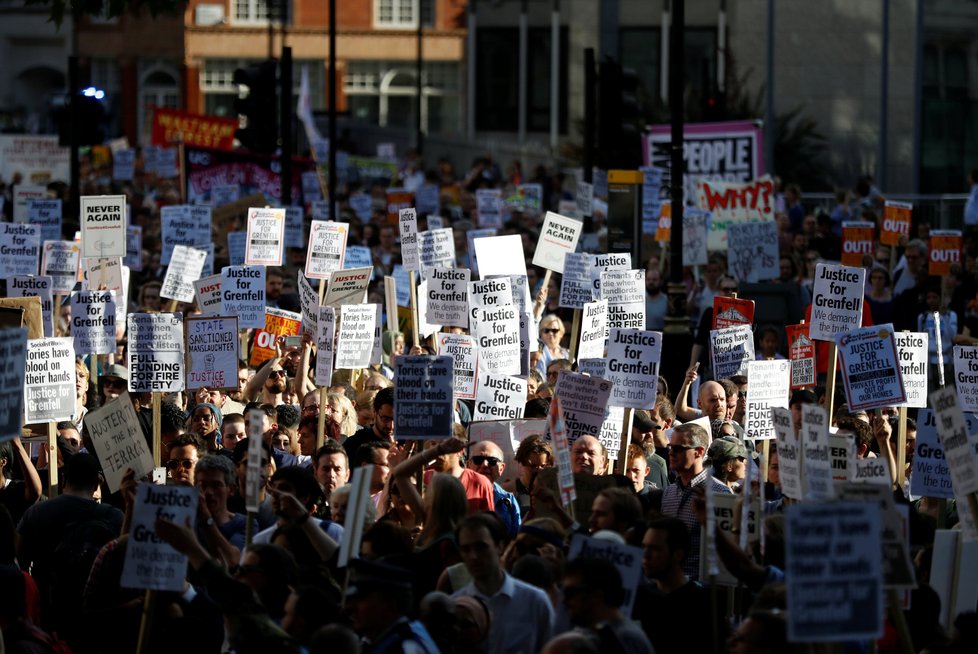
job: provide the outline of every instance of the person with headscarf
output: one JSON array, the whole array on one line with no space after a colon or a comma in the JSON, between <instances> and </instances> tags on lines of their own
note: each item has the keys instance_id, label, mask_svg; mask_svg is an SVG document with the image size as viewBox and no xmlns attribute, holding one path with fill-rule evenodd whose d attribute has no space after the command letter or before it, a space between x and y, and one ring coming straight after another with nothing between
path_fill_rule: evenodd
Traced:
<instances>
[{"instance_id":1,"label":"person with headscarf","mask_svg":"<svg viewBox=\"0 0 978 654\"><path fill-rule=\"evenodd\" d=\"M208 402L196 404L189 420L189 430L194 434L205 444L209 452L215 452L221 448L220 436L223 419L223 413L215 404Z\"/></svg>"}]
</instances>

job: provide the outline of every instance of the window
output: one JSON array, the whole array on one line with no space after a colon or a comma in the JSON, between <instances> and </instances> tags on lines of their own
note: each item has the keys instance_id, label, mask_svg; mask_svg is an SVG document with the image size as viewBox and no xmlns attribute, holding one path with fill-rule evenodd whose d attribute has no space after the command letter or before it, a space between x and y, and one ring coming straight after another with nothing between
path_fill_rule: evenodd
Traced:
<instances>
[{"instance_id":1,"label":"window","mask_svg":"<svg viewBox=\"0 0 978 654\"><path fill-rule=\"evenodd\" d=\"M281 22L283 17L279 12L284 12L285 23L288 23L288 18L291 14L290 0L233 0L233 22L239 24L267 24L269 20L276 22Z\"/></svg>"},{"instance_id":2,"label":"window","mask_svg":"<svg viewBox=\"0 0 978 654\"><path fill-rule=\"evenodd\" d=\"M349 61L344 80L344 88L350 113L356 121L383 126L413 128L417 109L416 69L411 61L394 62L369 60ZM422 71L422 123L426 132L433 133L446 131L457 132L460 128L461 93L460 64L452 62L425 62Z\"/></svg>"},{"instance_id":3,"label":"window","mask_svg":"<svg viewBox=\"0 0 978 654\"><path fill-rule=\"evenodd\" d=\"M199 86L204 96L205 104L205 113L209 115L228 116L235 116L234 100L238 95L239 89L233 80L234 70L259 62L256 60L217 59L205 59L202 65L199 80ZM313 110L325 109L325 64L323 60L293 60L293 97L297 101L300 90L302 67L308 69L309 77L311 106Z\"/></svg>"},{"instance_id":4,"label":"window","mask_svg":"<svg viewBox=\"0 0 978 654\"><path fill-rule=\"evenodd\" d=\"M434 0L374 0L375 16L375 26L381 28L417 28L417 11L420 4L422 24L425 27L433 27L435 15Z\"/></svg>"}]
</instances>

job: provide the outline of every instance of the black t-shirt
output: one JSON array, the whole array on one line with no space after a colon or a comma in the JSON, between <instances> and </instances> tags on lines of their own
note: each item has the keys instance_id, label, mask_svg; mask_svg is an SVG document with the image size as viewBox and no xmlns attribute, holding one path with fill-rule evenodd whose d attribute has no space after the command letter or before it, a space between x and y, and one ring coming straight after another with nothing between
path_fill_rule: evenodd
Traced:
<instances>
[{"instance_id":1,"label":"black t-shirt","mask_svg":"<svg viewBox=\"0 0 978 654\"><path fill-rule=\"evenodd\" d=\"M6 507L11 515L14 525L18 524L25 511L30 507L25 497L25 482L18 480L8 480L5 486L0 489L0 504Z\"/></svg>"},{"instance_id":2,"label":"black t-shirt","mask_svg":"<svg viewBox=\"0 0 978 654\"><path fill-rule=\"evenodd\" d=\"M357 451L361 445L381 440L385 440L378 437L374 431L373 425L368 425L361 428L351 436L346 439L342 444L347 454L350 461L351 468L355 466L355 458Z\"/></svg>"},{"instance_id":3,"label":"black t-shirt","mask_svg":"<svg viewBox=\"0 0 978 654\"><path fill-rule=\"evenodd\" d=\"M685 585L670 593L664 593L653 584L643 584L639 586L632 618L639 621L652 644L657 654L707 652L713 649L713 630L708 628L708 621L711 613L709 591L697 582L690 580ZM721 642L725 642L726 634L719 635Z\"/></svg>"}]
</instances>

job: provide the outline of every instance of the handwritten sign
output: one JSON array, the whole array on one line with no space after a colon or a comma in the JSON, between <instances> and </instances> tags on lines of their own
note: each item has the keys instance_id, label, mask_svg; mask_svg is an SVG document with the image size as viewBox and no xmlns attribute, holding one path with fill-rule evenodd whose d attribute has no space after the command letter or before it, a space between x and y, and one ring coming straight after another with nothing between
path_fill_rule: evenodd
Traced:
<instances>
[{"instance_id":1,"label":"handwritten sign","mask_svg":"<svg viewBox=\"0 0 978 654\"><path fill-rule=\"evenodd\" d=\"M608 309L608 300L600 300L586 303L581 317L580 338L576 356L583 360L603 357L608 336L609 330L607 319Z\"/></svg>"},{"instance_id":2,"label":"handwritten sign","mask_svg":"<svg viewBox=\"0 0 978 654\"><path fill-rule=\"evenodd\" d=\"M201 388L237 390L237 375L239 355L239 343L236 316L222 317L186 316L187 342L187 389L194 390Z\"/></svg>"},{"instance_id":3,"label":"handwritten sign","mask_svg":"<svg viewBox=\"0 0 978 654\"><path fill-rule=\"evenodd\" d=\"M154 461L128 393L124 391L120 396L96 410L87 413L84 419L84 423L99 459L105 479L110 491L114 492L118 491L127 469L131 469L138 480L154 469Z\"/></svg>"},{"instance_id":4,"label":"handwritten sign","mask_svg":"<svg viewBox=\"0 0 978 654\"><path fill-rule=\"evenodd\" d=\"M707 246L710 251L718 250L727 251L727 231L730 225L747 222L757 222L774 221L774 184L770 176L766 175L756 180L742 183L700 179L696 189L699 208L711 213L709 235Z\"/></svg>"},{"instance_id":5,"label":"handwritten sign","mask_svg":"<svg viewBox=\"0 0 978 654\"><path fill-rule=\"evenodd\" d=\"M777 224L773 222L739 223L732 224L727 228L728 248L728 271L741 281L749 283L757 283L764 280L777 279L780 275L780 266Z\"/></svg>"}]
</instances>

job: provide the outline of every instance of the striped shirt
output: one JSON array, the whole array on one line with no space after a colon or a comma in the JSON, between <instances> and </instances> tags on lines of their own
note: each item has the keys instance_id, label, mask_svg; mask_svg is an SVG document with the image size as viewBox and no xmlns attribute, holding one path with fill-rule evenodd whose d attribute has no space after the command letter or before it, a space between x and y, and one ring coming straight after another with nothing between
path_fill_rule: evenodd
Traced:
<instances>
[{"instance_id":1,"label":"striped shirt","mask_svg":"<svg viewBox=\"0 0 978 654\"><path fill-rule=\"evenodd\" d=\"M719 494L732 492L729 487L710 475L711 469L707 467L692 479L689 486L684 485L678 476L676 482L668 486L663 493L661 511L663 515L678 518L685 524L689 530L691 539L691 547L683 565L683 571L691 579L696 580L700 578L700 557L701 527L696 517L693 507L693 487L708 483L713 492Z\"/></svg>"}]
</instances>

